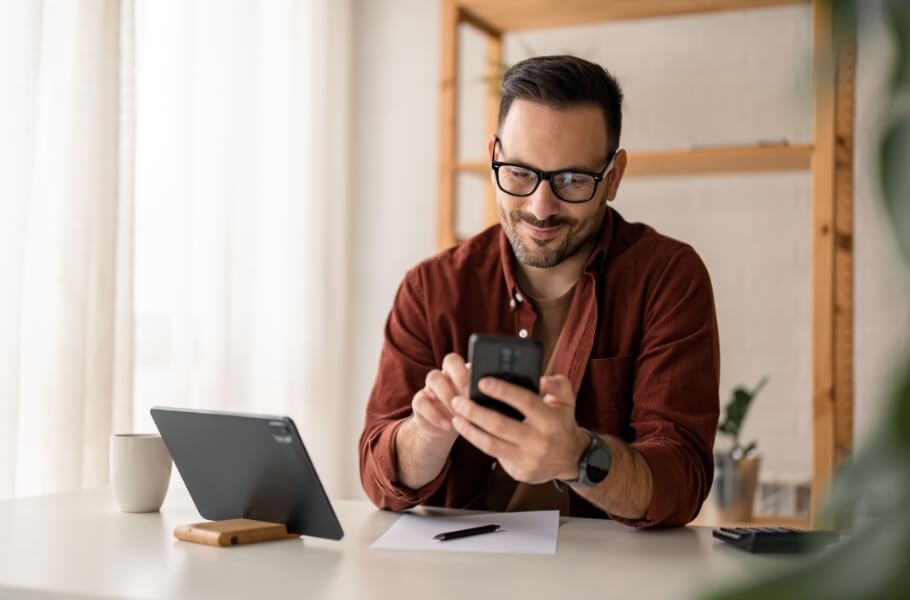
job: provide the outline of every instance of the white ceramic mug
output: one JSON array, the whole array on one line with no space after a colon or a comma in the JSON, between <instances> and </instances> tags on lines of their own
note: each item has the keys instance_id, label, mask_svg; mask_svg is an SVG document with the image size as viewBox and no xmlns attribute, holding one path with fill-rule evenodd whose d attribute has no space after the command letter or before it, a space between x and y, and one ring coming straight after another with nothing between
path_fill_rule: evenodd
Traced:
<instances>
[{"instance_id":1,"label":"white ceramic mug","mask_svg":"<svg viewBox=\"0 0 910 600\"><path fill-rule=\"evenodd\" d=\"M120 509L125 512L155 512L159 510L166 495L171 473L171 457L159 434L113 434L110 440L110 470L115 499Z\"/></svg>"}]
</instances>

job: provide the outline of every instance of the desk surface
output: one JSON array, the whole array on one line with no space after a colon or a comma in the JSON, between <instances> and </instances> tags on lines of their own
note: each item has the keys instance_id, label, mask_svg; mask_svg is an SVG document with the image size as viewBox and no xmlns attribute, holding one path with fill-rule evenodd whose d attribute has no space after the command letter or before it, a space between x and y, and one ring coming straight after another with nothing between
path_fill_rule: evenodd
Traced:
<instances>
[{"instance_id":1,"label":"desk surface","mask_svg":"<svg viewBox=\"0 0 910 600\"><path fill-rule=\"evenodd\" d=\"M708 528L686 528L657 531L637 531L609 521L586 519L562 519L557 553L550 556L404 552L371 550L367 547L393 523L397 515L377 510L366 502L342 501L333 502L347 536L340 542L306 538L235 547L217 548L177 541L172 534L175 525L202 521L185 490L171 488L160 514L124 514L115 509L111 491L107 488L0 502L0 597L5 598L332 598L380 600L384 598L496 598L547 599L589 596L600 590L608 597L693 598L711 582L742 578L776 568L795 559L755 556L713 542Z\"/></svg>"}]
</instances>

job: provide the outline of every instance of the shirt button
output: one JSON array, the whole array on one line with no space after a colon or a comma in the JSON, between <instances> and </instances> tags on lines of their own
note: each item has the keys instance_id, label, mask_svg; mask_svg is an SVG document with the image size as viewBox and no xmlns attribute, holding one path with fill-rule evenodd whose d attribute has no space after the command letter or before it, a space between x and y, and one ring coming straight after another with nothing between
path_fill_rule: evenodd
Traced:
<instances>
[{"instance_id":1,"label":"shirt button","mask_svg":"<svg viewBox=\"0 0 910 600\"><path fill-rule=\"evenodd\" d=\"M524 300L523 296L520 292L516 292L515 296L515 300L520 303L521 302Z\"/></svg>"},{"instance_id":2,"label":"shirt button","mask_svg":"<svg viewBox=\"0 0 910 600\"><path fill-rule=\"evenodd\" d=\"M528 331L524 328L522 328L518 333L519 337L523 338L527 338L528 336Z\"/></svg>"},{"instance_id":3,"label":"shirt button","mask_svg":"<svg viewBox=\"0 0 910 600\"><path fill-rule=\"evenodd\" d=\"M511 299L509 304L511 309L515 309L517 305L516 306L516 301L515 299Z\"/></svg>"}]
</instances>

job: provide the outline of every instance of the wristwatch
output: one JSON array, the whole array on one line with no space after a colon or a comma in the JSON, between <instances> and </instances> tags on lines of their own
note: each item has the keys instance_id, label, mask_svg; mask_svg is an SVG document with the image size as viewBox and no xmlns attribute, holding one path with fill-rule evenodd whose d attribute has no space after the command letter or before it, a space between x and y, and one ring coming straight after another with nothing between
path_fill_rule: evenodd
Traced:
<instances>
[{"instance_id":1,"label":"wristwatch","mask_svg":"<svg viewBox=\"0 0 910 600\"><path fill-rule=\"evenodd\" d=\"M612 456L610 449L602 440L587 429L582 429L591 437L591 441L579 459L579 474L576 480L564 481L569 485L580 488L593 487L604 481L608 474L611 466Z\"/></svg>"}]
</instances>

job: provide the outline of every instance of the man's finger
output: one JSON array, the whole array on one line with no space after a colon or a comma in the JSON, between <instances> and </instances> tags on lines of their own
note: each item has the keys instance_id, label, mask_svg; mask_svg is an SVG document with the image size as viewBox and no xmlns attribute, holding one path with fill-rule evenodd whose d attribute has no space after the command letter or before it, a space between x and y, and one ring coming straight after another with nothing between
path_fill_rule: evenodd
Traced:
<instances>
[{"instance_id":1,"label":"man's finger","mask_svg":"<svg viewBox=\"0 0 910 600\"><path fill-rule=\"evenodd\" d=\"M425 382L426 387L448 408L451 402L452 397L456 395L457 391L448 376L440 370L432 370L427 375Z\"/></svg>"},{"instance_id":2,"label":"man's finger","mask_svg":"<svg viewBox=\"0 0 910 600\"><path fill-rule=\"evenodd\" d=\"M460 435L473 445L486 454L499 460L510 459L515 452L515 446L507 442L498 439L459 416L453 418L453 425Z\"/></svg>"},{"instance_id":3,"label":"man's finger","mask_svg":"<svg viewBox=\"0 0 910 600\"><path fill-rule=\"evenodd\" d=\"M514 444L520 444L521 440L527 437L528 433L527 427L514 419L503 415L498 412L482 406L464 396L456 396L453 400L453 410L460 416L495 437Z\"/></svg>"},{"instance_id":4,"label":"man's finger","mask_svg":"<svg viewBox=\"0 0 910 600\"><path fill-rule=\"evenodd\" d=\"M541 395L545 397L549 395L556 398L552 400L548 400L548 403L552 405L575 406L575 396L571 382L566 376L561 375L541 377L540 384Z\"/></svg>"},{"instance_id":5,"label":"man's finger","mask_svg":"<svg viewBox=\"0 0 910 600\"><path fill-rule=\"evenodd\" d=\"M444 431L452 431L451 416L447 408L428 392L422 390L415 395L412 404L412 408L415 418L431 426Z\"/></svg>"},{"instance_id":6,"label":"man's finger","mask_svg":"<svg viewBox=\"0 0 910 600\"><path fill-rule=\"evenodd\" d=\"M528 418L539 415L544 406L537 394L523 387L492 377L485 377L479 381L480 391L489 397L500 400L518 410Z\"/></svg>"},{"instance_id":7,"label":"man's finger","mask_svg":"<svg viewBox=\"0 0 910 600\"><path fill-rule=\"evenodd\" d=\"M442 365L442 371L449 377L455 388L458 394L468 394L469 377L467 368L464 359L456 353L449 353L444 357Z\"/></svg>"}]
</instances>

